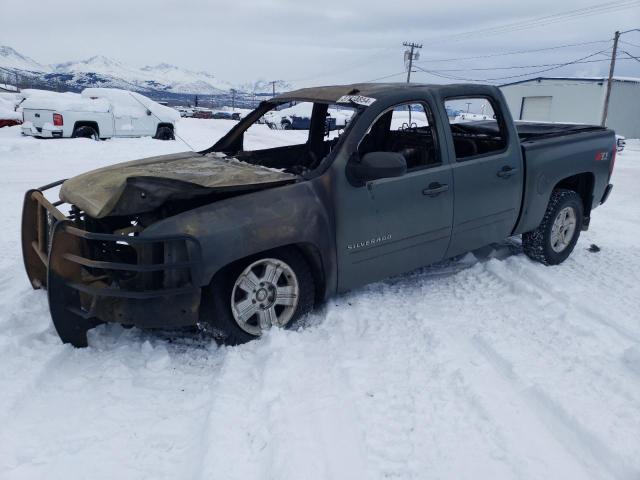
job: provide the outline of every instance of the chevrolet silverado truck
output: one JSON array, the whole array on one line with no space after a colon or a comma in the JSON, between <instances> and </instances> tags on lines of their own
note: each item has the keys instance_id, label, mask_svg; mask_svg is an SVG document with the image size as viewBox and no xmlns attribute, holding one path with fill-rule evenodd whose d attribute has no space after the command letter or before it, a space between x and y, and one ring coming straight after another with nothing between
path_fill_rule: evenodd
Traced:
<instances>
[{"instance_id":1,"label":"chevrolet silverado truck","mask_svg":"<svg viewBox=\"0 0 640 480\"><path fill-rule=\"evenodd\" d=\"M356 84L303 89L280 95L262 103L207 150L166 155L109 166L25 192L22 222L22 247L26 271L33 288L46 288L53 323L62 341L78 347L87 346L87 330L107 321L147 328L200 326L230 345L250 341L272 326L289 327L328 296L520 235L525 255L548 266L562 263L573 251L581 231L589 227L592 209L607 201L616 151L615 132L598 126L514 123L499 88L477 85ZM313 104L308 132L271 130L259 119L280 105L302 102ZM352 114L343 131L327 132L325 120L329 106ZM488 120L452 123L446 111L464 108L482 113ZM278 135L278 146L252 149L251 144L269 134ZM46 197L58 188L59 200Z\"/></svg>"},{"instance_id":2,"label":"chevrolet silverado truck","mask_svg":"<svg viewBox=\"0 0 640 480\"><path fill-rule=\"evenodd\" d=\"M40 138L88 138L96 140L117 137L134 137L149 136L161 140L173 140L176 121L180 118L179 112L156 102L136 92L110 88L86 88L81 94L49 92L28 97L21 105L23 113L22 135Z\"/></svg>"}]
</instances>

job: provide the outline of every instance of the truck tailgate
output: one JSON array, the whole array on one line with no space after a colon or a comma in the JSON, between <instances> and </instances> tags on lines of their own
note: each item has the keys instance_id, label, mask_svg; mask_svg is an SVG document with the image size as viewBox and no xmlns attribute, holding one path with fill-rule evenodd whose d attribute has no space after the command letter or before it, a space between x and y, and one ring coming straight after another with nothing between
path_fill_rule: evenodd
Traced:
<instances>
[{"instance_id":1,"label":"truck tailgate","mask_svg":"<svg viewBox=\"0 0 640 480\"><path fill-rule=\"evenodd\" d=\"M24 121L27 122L31 122L36 128L41 129L45 123L53 124L53 110L33 109L23 109Z\"/></svg>"}]
</instances>

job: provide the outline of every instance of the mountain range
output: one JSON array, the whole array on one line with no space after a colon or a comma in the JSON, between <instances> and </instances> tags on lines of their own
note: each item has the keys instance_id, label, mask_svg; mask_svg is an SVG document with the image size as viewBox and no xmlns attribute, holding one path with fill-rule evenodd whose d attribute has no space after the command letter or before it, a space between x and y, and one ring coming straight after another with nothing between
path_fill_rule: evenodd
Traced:
<instances>
[{"instance_id":1,"label":"mountain range","mask_svg":"<svg viewBox=\"0 0 640 480\"><path fill-rule=\"evenodd\" d=\"M72 61L56 64L41 64L8 46L0 46L0 81L4 76L8 83L12 83L13 77L17 74L21 83L36 87L47 85L51 87L63 87L72 91L78 91L88 87L107 87L122 88L140 92L157 99L162 98L188 95L229 96L235 89L241 97L254 96L264 96L272 93L272 86L270 82L263 80L236 85L220 79L212 74L204 71L194 71L163 63L153 66L135 67L111 58L99 55L80 61ZM290 84L279 80L276 84L276 91L280 92L292 89Z\"/></svg>"}]
</instances>

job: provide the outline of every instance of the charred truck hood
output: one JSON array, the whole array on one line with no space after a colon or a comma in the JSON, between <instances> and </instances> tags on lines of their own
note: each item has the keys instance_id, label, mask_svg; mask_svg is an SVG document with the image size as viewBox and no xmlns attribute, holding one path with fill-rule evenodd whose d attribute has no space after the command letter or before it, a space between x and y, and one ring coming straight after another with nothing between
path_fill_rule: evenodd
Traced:
<instances>
[{"instance_id":1,"label":"charred truck hood","mask_svg":"<svg viewBox=\"0 0 640 480\"><path fill-rule=\"evenodd\" d=\"M295 175L261 166L239 161L224 154L215 152L204 155L192 152L181 153L154 157L119 164L91 171L72 178L63 183L60 193L60 199L74 205L91 217L98 219L110 216L130 215L150 212L173 200L186 200L221 192L248 192L294 182L299 178Z\"/></svg>"}]
</instances>

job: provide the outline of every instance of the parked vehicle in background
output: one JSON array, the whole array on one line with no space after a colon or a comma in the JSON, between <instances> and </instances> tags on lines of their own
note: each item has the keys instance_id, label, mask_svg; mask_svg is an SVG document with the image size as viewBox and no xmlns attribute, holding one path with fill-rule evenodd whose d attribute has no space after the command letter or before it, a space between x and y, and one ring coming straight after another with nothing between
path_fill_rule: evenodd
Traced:
<instances>
[{"instance_id":1,"label":"parked vehicle in background","mask_svg":"<svg viewBox=\"0 0 640 480\"><path fill-rule=\"evenodd\" d=\"M310 128L310 125L312 113L307 102L291 102L293 103L283 105L278 109L268 113L264 118L264 122L272 129L279 130L306 130ZM329 109L326 116L325 127L325 131L333 131L345 128L351 117L351 112L336 105Z\"/></svg>"},{"instance_id":2,"label":"parked vehicle in background","mask_svg":"<svg viewBox=\"0 0 640 480\"><path fill-rule=\"evenodd\" d=\"M185 118L189 118L193 117L194 111L192 108L184 107L175 107L175 108L179 113L181 117Z\"/></svg>"},{"instance_id":3,"label":"parked vehicle in background","mask_svg":"<svg viewBox=\"0 0 640 480\"><path fill-rule=\"evenodd\" d=\"M194 118L205 119L210 119L214 118L213 111L206 109L197 108L195 109L194 109L192 117Z\"/></svg>"},{"instance_id":4,"label":"parked vehicle in background","mask_svg":"<svg viewBox=\"0 0 640 480\"><path fill-rule=\"evenodd\" d=\"M22 104L23 114L22 134L42 138L91 138L96 140L114 137L131 137L150 136L162 140L174 140L175 123L180 117L177 111L172 108L161 105L142 95L131 91L107 88L87 88L81 94L48 92L27 98Z\"/></svg>"},{"instance_id":5,"label":"parked vehicle in background","mask_svg":"<svg viewBox=\"0 0 640 480\"><path fill-rule=\"evenodd\" d=\"M217 119L234 120L233 115L235 115L231 112L223 111L214 111L213 113L213 117L212 118ZM239 118L235 118L236 120L240 118L238 113L237 117Z\"/></svg>"},{"instance_id":6,"label":"parked vehicle in background","mask_svg":"<svg viewBox=\"0 0 640 480\"><path fill-rule=\"evenodd\" d=\"M360 84L302 89L265 100L208 150L167 155L106 167L26 192L22 220L22 246L27 274L34 288L46 287L53 323L62 340L77 346L87 346L86 331L103 322L158 328L199 325L231 344L250 341L272 326L289 327L328 296L495 243L513 235L521 235L524 254L546 265L559 265L572 253L581 232L589 227L592 210L607 201L616 151L615 132L599 126L525 123L515 125L500 89L492 86L474 85ZM297 102L311 113L308 131L273 131L278 147L268 148L254 133L267 130L257 120L279 114L277 108ZM489 120L452 123L447 113L467 103L483 103ZM326 132L327 112L342 109L351 116L343 132ZM60 210L43 196L44 190L61 185L59 200L69 206Z\"/></svg>"},{"instance_id":7,"label":"parked vehicle in background","mask_svg":"<svg viewBox=\"0 0 640 480\"><path fill-rule=\"evenodd\" d=\"M292 116L282 117L279 128L284 130L309 130L311 123L311 117L304 117L293 115ZM325 121L325 129L328 131L333 131L337 129L337 125L336 118L327 115ZM277 125L269 124L269 128L278 128Z\"/></svg>"},{"instance_id":8,"label":"parked vehicle in background","mask_svg":"<svg viewBox=\"0 0 640 480\"><path fill-rule=\"evenodd\" d=\"M17 105L17 99L15 94L9 93L0 93L0 128L10 126L18 125L22 123L22 115L16 111Z\"/></svg>"},{"instance_id":9,"label":"parked vehicle in background","mask_svg":"<svg viewBox=\"0 0 640 480\"><path fill-rule=\"evenodd\" d=\"M625 137L620 135L616 135L616 142L617 150L618 152L622 152L624 149L626 145L626 139Z\"/></svg>"}]
</instances>

